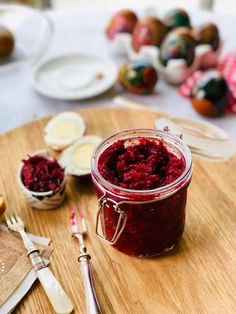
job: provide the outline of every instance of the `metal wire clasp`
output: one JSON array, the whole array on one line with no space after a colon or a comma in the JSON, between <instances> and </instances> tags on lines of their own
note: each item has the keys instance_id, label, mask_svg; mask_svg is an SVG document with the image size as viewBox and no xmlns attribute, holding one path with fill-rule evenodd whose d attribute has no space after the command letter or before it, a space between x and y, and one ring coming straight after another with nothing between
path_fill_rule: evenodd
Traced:
<instances>
[{"instance_id":1,"label":"metal wire clasp","mask_svg":"<svg viewBox=\"0 0 236 314\"><path fill-rule=\"evenodd\" d=\"M182 141L183 139L183 135L181 129L177 124L173 123L170 119L166 118L163 118L155 120L155 127L159 130L172 133L173 134L180 138Z\"/></svg>"},{"instance_id":2,"label":"metal wire clasp","mask_svg":"<svg viewBox=\"0 0 236 314\"><path fill-rule=\"evenodd\" d=\"M163 129L163 131L170 132L171 130L167 124ZM181 132L180 134L176 134L182 141L183 139L183 135Z\"/></svg>"},{"instance_id":3,"label":"metal wire clasp","mask_svg":"<svg viewBox=\"0 0 236 314\"><path fill-rule=\"evenodd\" d=\"M126 225L127 220L127 216L125 212L119 207L119 203L110 198L108 198L104 195L98 200L99 206L96 218L96 232L97 236L106 242L112 245L114 245L118 240ZM118 221L117 224L114 235L113 235L112 239L108 239L106 230L105 219L105 206L110 207L107 203L108 201L113 204L114 211L118 213L119 215ZM103 234L102 236L99 232L99 221L101 222L101 226Z\"/></svg>"}]
</instances>

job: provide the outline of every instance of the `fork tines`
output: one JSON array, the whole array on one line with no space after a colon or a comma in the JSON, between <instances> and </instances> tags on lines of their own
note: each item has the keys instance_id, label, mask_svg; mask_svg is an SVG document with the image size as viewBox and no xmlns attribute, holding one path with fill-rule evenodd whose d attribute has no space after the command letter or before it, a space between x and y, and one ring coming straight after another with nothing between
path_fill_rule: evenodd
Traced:
<instances>
[{"instance_id":1,"label":"fork tines","mask_svg":"<svg viewBox=\"0 0 236 314\"><path fill-rule=\"evenodd\" d=\"M76 216L76 212L77 208L75 204L71 203L69 206L70 214L71 223L71 227L73 231L74 232L80 232ZM78 211L80 220L81 228L81 233L86 234L87 232L87 227L86 220L85 220L82 208L80 207Z\"/></svg>"},{"instance_id":2,"label":"fork tines","mask_svg":"<svg viewBox=\"0 0 236 314\"><path fill-rule=\"evenodd\" d=\"M22 219L21 219L19 214L17 210L13 208L11 204L8 201L7 203L6 210L4 214L4 217L7 225L9 229L13 230L13 224L15 230L17 226L18 227L24 228L24 223Z\"/></svg>"},{"instance_id":3,"label":"fork tines","mask_svg":"<svg viewBox=\"0 0 236 314\"><path fill-rule=\"evenodd\" d=\"M85 233L87 233L87 224L85 219L84 216L82 208L80 206L79 210L79 214L82 228L82 232Z\"/></svg>"}]
</instances>

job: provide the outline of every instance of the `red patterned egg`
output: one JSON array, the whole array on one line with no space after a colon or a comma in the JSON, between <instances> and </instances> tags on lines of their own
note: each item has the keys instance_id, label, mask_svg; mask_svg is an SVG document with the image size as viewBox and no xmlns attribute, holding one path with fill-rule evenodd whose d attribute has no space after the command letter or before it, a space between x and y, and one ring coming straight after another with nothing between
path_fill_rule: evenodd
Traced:
<instances>
[{"instance_id":1,"label":"red patterned egg","mask_svg":"<svg viewBox=\"0 0 236 314\"><path fill-rule=\"evenodd\" d=\"M132 33L136 24L138 20L138 19L135 13L131 10L124 9L119 11L112 16L111 20L110 20L106 29L106 33L107 37L111 40L113 40L116 34L119 33Z\"/></svg>"},{"instance_id":2,"label":"red patterned egg","mask_svg":"<svg viewBox=\"0 0 236 314\"><path fill-rule=\"evenodd\" d=\"M154 87L157 82L158 78L157 72L153 66L149 63L145 61L136 61L138 62L134 62L122 65L119 70L118 75L118 79L120 83L126 91L137 94L146 94L151 93L154 88Z\"/></svg>"},{"instance_id":3,"label":"red patterned egg","mask_svg":"<svg viewBox=\"0 0 236 314\"><path fill-rule=\"evenodd\" d=\"M145 45L153 45L159 47L161 43L167 32L167 28L158 18L154 17L148 17L141 20L136 24L133 34L132 41L133 50L134 49L137 53L141 47Z\"/></svg>"}]
</instances>

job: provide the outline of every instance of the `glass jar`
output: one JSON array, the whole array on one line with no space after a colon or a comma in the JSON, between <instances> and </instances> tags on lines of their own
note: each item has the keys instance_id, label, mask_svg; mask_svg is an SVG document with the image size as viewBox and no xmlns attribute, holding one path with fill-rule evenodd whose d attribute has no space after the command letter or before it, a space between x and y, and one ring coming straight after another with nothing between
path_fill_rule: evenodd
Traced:
<instances>
[{"instance_id":1,"label":"glass jar","mask_svg":"<svg viewBox=\"0 0 236 314\"><path fill-rule=\"evenodd\" d=\"M96 231L97 235L104 240L120 251L129 255L137 256L141 257L158 255L170 250L177 244L184 230L185 220L185 210L187 195L187 189L192 177L192 159L190 150L182 141L179 137L165 131L161 131L154 129L135 129L117 133L106 139L97 147L92 157L92 179L97 191L99 207L97 212ZM135 190L123 188L115 185L109 182L102 177L98 169L99 158L106 149L118 140L132 140L136 141L139 137L154 139L158 141L162 140L169 151L184 160L185 164L185 168L182 174L173 182L165 186L149 190Z\"/></svg>"}]
</instances>

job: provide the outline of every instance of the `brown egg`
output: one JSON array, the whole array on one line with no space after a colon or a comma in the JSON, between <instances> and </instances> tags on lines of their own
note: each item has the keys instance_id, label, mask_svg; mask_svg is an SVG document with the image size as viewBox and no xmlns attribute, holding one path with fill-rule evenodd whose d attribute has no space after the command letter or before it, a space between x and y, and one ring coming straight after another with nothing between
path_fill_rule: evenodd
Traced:
<instances>
[{"instance_id":1,"label":"brown egg","mask_svg":"<svg viewBox=\"0 0 236 314\"><path fill-rule=\"evenodd\" d=\"M5 57L9 55L10 55L14 48L14 37L13 35L7 28L3 27L0 26L0 57Z\"/></svg>"},{"instance_id":2,"label":"brown egg","mask_svg":"<svg viewBox=\"0 0 236 314\"><path fill-rule=\"evenodd\" d=\"M153 16L154 17L147 17L139 21L136 25L133 32L132 43L133 49L138 52L141 47L145 45L151 45L159 47L162 41L167 33L167 28L158 18Z\"/></svg>"},{"instance_id":3,"label":"brown egg","mask_svg":"<svg viewBox=\"0 0 236 314\"><path fill-rule=\"evenodd\" d=\"M218 49L220 41L220 36L218 28L214 23L205 23L199 27L194 29L193 33L195 38L196 38L199 45L202 44L207 44L211 45L214 51Z\"/></svg>"}]
</instances>

